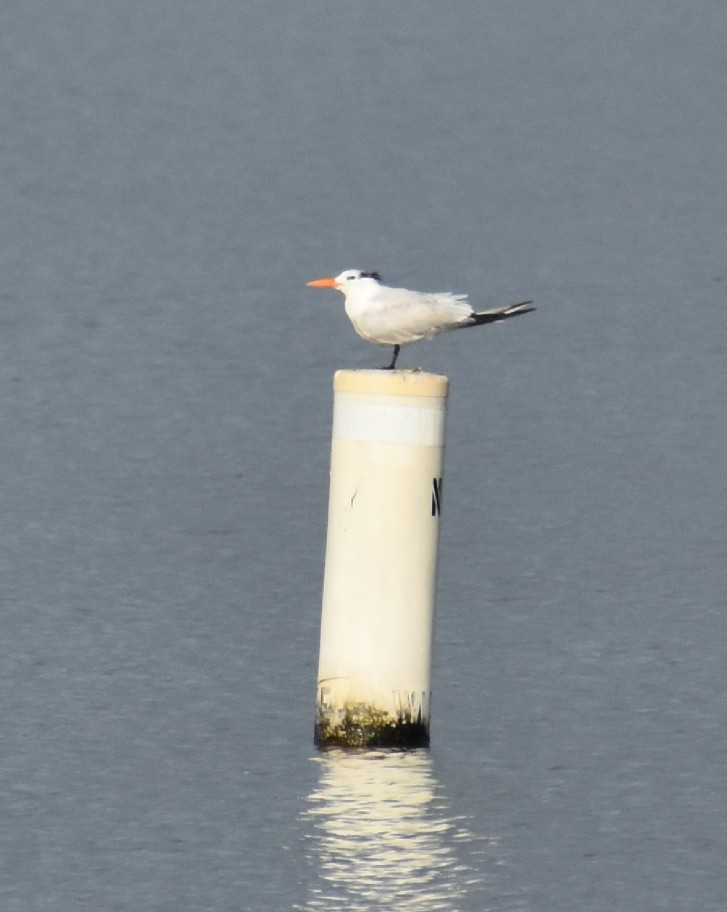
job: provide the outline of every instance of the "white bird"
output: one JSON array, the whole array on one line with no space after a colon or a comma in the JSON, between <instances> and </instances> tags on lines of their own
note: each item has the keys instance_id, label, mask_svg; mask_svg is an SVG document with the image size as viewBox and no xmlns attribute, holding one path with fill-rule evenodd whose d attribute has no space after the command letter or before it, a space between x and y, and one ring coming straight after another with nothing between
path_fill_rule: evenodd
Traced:
<instances>
[{"instance_id":1,"label":"white bird","mask_svg":"<svg viewBox=\"0 0 727 912\"><path fill-rule=\"evenodd\" d=\"M495 322L534 310L529 301L475 313L465 294L441 293L425 293L383 285L379 273L356 270L348 270L335 277L316 279L306 284L313 287L328 287L341 291L345 298L345 310L356 332L363 338L376 344L394 346L392 361L385 369L394 369L402 345L433 337L443 332Z\"/></svg>"}]
</instances>

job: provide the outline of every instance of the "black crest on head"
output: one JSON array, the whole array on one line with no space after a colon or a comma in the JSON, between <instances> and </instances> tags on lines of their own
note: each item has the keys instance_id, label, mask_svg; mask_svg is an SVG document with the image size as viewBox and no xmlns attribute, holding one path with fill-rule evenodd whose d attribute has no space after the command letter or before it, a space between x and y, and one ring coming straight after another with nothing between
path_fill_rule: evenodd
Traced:
<instances>
[{"instance_id":1,"label":"black crest on head","mask_svg":"<svg viewBox=\"0 0 727 912\"><path fill-rule=\"evenodd\" d=\"M375 279L377 281L381 281L381 276L378 272L374 271L367 272L362 272L360 277L366 277Z\"/></svg>"}]
</instances>

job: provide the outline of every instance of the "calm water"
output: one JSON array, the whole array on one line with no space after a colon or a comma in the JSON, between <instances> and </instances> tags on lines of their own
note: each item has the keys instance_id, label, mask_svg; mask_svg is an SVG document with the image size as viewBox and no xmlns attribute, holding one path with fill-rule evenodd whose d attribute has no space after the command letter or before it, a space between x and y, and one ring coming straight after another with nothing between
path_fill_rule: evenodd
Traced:
<instances>
[{"instance_id":1,"label":"calm water","mask_svg":"<svg viewBox=\"0 0 727 912\"><path fill-rule=\"evenodd\" d=\"M0 422L0 691L0 904L3 910L282 910L723 910L727 908L725 751L727 535L726 292L727 11L721 0L579 3L349 3L211 0L207 4L6 0L0 12ZM378 365L384 354L354 336L337 297L305 289L306 280L349 267L376 268L395 284L470 292L484 306L534 296L539 312L523 321L409 348L400 363L448 374L452 382L435 655L432 750L409 754L319 755L312 747L333 370Z\"/></svg>"}]
</instances>

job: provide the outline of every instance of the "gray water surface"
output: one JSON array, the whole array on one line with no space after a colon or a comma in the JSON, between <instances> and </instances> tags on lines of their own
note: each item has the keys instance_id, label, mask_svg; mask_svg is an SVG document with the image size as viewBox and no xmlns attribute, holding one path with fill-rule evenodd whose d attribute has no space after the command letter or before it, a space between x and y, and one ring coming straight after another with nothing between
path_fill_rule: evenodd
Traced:
<instances>
[{"instance_id":1,"label":"gray water surface","mask_svg":"<svg viewBox=\"0 0 727 912\"><path fill-rule=\"evenodd\" d=\"M593 3L310 3L213 1L205 4L8 0L0 13L0 600L0 904L3 910L464 910L687 910L721 912L727 907L725 788L727 422L725 415L727 179L727 10L718 0ZM355 337L337 295L305 288L305 281L351 267L378 269L395 285L470 293L482 307L535 297L539 310L528 318L404 349L400 365L445 373L451 381L435 656L432 749L422 754L317 754L312 744L334 370L382 365L387 354Z\"/></svg>"}]
</instances>

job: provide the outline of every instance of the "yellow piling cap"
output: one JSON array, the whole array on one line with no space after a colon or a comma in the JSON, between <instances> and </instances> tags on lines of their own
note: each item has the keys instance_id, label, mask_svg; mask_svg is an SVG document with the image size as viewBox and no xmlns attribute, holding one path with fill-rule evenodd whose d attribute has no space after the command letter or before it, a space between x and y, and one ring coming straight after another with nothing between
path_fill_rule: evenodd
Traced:
<instances>
[{"instance_id":1,"label":"yellow piling cap","mask_svg":"<svg viewBox=\"0 0 727 912\"><path fill-rule=\"evenodd\" d=\"M381 395L447 398L449 380L446 376L418 371L398 370L338 370L334 376L334 388L335 392Z\"/></svg>"}]
</instances>

